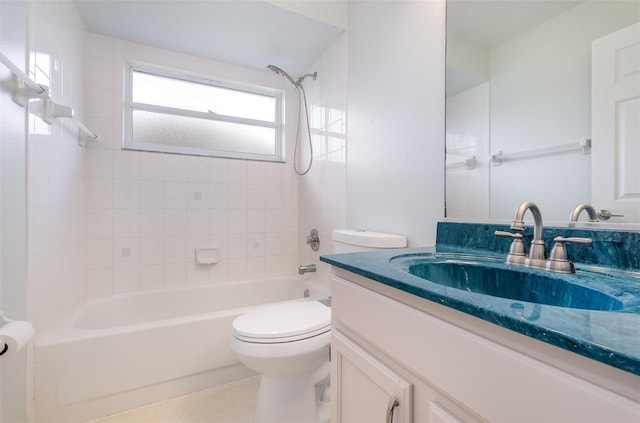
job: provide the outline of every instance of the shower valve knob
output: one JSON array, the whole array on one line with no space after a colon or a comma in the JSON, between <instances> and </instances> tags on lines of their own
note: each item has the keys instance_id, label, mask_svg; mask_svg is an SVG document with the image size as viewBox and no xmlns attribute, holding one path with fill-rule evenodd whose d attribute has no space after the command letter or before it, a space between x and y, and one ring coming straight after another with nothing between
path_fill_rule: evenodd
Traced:
<instances>
[{"instance_id":1,"label":"shower valve knob","mask_svg":"<svg viewBox=\"0 0 640 423\"><path fill-rule=\"evenodd\" d=\"M316 229L312 229L310 233L311 234L306 237L306 243L311 247L313 251L318 251L319 249L320 241L318 232Z\"/></svg>"}]
</instances>

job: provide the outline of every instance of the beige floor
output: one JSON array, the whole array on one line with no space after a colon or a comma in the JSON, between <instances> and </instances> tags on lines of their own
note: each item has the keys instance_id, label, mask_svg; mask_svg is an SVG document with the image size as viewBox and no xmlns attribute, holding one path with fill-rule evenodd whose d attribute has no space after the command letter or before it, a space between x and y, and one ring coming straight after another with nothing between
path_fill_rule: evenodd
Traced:
<instances>
[{"instance_id":1,"label":"beige floor","mask_svg":"<svg viewBox=\"0 0 640 423\"><path fill-rule=\"evenodd\" d=\"M252 423L256 402L256 398L260 377L255 377L237 382L185 396L168 400L118 414L95 420L90 423Z\"/></svg>"}]
</instances>

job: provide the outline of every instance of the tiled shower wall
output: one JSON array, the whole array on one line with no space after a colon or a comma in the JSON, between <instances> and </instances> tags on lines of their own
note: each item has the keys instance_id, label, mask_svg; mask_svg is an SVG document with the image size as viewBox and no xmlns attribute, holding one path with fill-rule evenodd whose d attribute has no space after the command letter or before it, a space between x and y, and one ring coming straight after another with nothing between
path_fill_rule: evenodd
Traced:
<instances>
[{"instance_id":1,"label":"tiled shower wall","mask_svg":"<svg viewBox=\"0 0 640 423\"><path fill-rule=\"evenodd\" d=\"M299 227L300 236L299 249L301 264L315 263L317 267L316 279L328 289L330 278L330 269L328 265L319 262L319 255L333 252L331 233L333 229L344 228L346 224L346 128L347 124L346 107L347 35L345 34L334 42L307 72L318 72L317 80L305 79L304 84L309 102L309 115L313 143L314 163L308 174L299 179L299 190L300 194L299 211L300 220ZM321 242L319 252L314 252L306 243L306 237L313 228L318 229Z\"/></svg>"},{"instance_id":2,"label":"tiled shower wall","mask_svg":"<svg viewBox=\"0 0 640 423\"><path fill-rule=\"evenodd\" d=\"M86 153L86 268L85 291L87 296L166 287L207 284L227 281L294 274L297 264L298 216L298 183L290 163L286 164L155 153L122 150L123 78L126 61L136 61L247 82L284 88L283 79L264 71L253 70L89 33L86 40L86 73L85 94L87 122L103 135L103 141L90 145ZM194 253L197 247L219 247L221 261L214 265L195 264ZM287 151L292 151L291 127L287 127ZM296 100L288 91L286 101L290 104ZM292 122L294 116L289 111L286 122Z\"/></svg>"},{"instance_id":3,"label":"tiled shower wall","mask_svg":"<svg viewBox=\"0 0 640 423\"><path fill-rule=\"evenodd\" d=\"M311 68L319 73L318 81L306 80L316 162L308 175L296 177L291 161L296 123L295 92L282 78L265 71L253 70L115 39L86 32L70 1L29 8L29 42L31 75L40 83L50 86L54 101L71 106L88 127L101 135L101 141L79 147L77 127L71 121L60 119L50 126L30 114L28 145L28 302L38 333L44 333L84 298L129 291L296 274L299 263L316 262L320 253L331 252L331 230L345 225L346 88L346 35L337 40ZM122 108L124 64L127 59L285 89L286 113L287 164L140 152L122 150ZM194 264L195 247L219 247L221 262L210 267ZM313 226L320 230L322 242L320 251L314 254L305 243L305 236ZM326 277L325 270L320 264L317 276Z\"/></svg>"},{"instance_id":4,"label":"tiled shower wall","mask_svg":"<svg viewBox=\"0 0 640 423\"><path fill-rule=\"evenodd\" d=\"M30 113L28 121L27 188L28 239L27 243L28 263L27 267L28 307L38 335L55 323L63 314L68 313L84 296L84 190L85 186L84 173L85 150L78 143L78 130L74 123L66 119L58 119L51 125L47 125L39 118ZM73 107L77 117L83 118L84 27L71 2L28 2L28 23L29 75L38 83L49 87L52 99L58 103ZM28 109L33 113L37 105L32 102Z\"/></svg>"}]
</instances>

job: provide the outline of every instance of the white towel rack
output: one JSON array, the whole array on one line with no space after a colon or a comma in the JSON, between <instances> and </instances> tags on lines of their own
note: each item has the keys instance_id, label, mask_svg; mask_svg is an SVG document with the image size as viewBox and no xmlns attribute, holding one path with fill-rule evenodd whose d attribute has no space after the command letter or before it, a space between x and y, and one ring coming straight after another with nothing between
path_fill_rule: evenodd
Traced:
<instances>
[{"instance_id":1,"label":"white towel rack","mask_svg":"<svg viewBox=\"0 0 640 423\"><path fill-rule=\"evenodd\" d=\"M550 147L528 150L515 153L506 154L501 151L490 156L490 160L494 166L498 166L502 164L502 162L548 155L580 151L584 154L591 154L591 139L584 138L580 142L561 145Z\"/></svg>"},{"instance_id":2,"label":"white towel rack","mask_svg":"<svg viewBox=\"0 0 640 423\"><path fill-rule=\"evenodd\" d=\"M53 124L54 120L60 118L67 118L72 119L84 135L81 134L79 140L80 145L84 146L89 141L100 141L100 136L88 128L78 119L74 116L74 112L71 107L58 104L52 101L48 87L38 84L32 80L17 66L8 58L4 54L0 53L0 61L14 74L13 101L24 108L31 99L37 99L35 109L35 113L43 119L49 125Z\"/></svg>"},{"instance_id":3,"label":"white towel rack","mask_svg":"<svg viewBox=\"0 0 640 423\"><path fill-rule=\"evenodd\" d=\"M446 169L449 170L463 169L471 170L476 167L476 160L475 156L471 155L462 160L458 161L449 163L446 164Z\"/></svg>"}]
</instances>

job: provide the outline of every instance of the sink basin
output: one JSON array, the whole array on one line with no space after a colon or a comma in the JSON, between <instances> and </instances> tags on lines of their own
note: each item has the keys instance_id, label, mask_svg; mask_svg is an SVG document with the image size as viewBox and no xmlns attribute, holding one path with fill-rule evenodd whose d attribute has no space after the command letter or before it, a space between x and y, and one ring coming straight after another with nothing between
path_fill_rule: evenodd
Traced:
<instances>
[{"instance_id":1,"label":"sink basin","mask_svg":"<svg viewBox=\"0 0 640 423\"><path fill-rule=\"evenodd\" d=\"M533 273L527 269L514 268L500 263L486 263L462 260L440 259L434 257L410 260L409 265L405 269L410 274L443 286L480 294L526 302L570 308L606 311L623 310L624 304L616 298L608 294L571 281L576 275L564 276L538 271Z\"/></svg>"}]
</instances>

